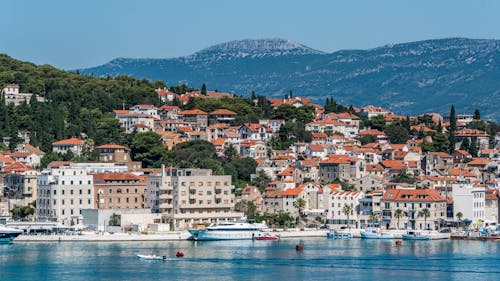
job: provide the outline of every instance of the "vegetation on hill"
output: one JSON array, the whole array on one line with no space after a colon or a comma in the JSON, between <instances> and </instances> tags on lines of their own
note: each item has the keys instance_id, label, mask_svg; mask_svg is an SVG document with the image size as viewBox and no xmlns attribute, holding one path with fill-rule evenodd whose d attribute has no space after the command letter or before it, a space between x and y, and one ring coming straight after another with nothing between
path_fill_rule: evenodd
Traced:
<instances>
[{"instance_id":1,"label":"vegetation on hill","mask_svg":"<svg viewBox=\"0 0 500 281\"><path fill-rule=\"evenodd\" d=\"M122 131L117 120L112 115L112 111L123 107L127 108L136 104L150 103L157 104L158 100L153 89L166 86L164 82L160 81L151 82L145 79L139 80L131 77L123 76L101 78L86 76L60 70L48 65L38 66L34 64L13 59L6 55L0 55L0 85L15 83L20 85L20 92L33 93L45 98L48 102L42 103L38 102L33 98L29 104L23 104L17 107L0 102L0 137L11 137L11 148L18 143L17 132L21 130L31 131L31 143L46 152L50 151L52 142L72 136L82 137L86 136L97 145L111 142L122 143Z\"/></svg>"}]
</instances>

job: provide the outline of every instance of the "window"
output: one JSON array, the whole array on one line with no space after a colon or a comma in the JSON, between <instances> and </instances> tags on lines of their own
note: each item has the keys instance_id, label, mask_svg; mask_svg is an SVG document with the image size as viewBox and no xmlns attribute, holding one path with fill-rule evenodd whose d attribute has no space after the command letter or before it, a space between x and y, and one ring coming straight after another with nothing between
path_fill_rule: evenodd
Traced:
<instances>
[{"instance_id":1,"label":"window","mask_svg":"<svg viewBox=\"0 0 500 281\"><path fill-rule=\"evenodd\" d=\"M127 196L126 201L128 204L129 202L129 198Z\"/></svg>"},{"instance_id":2,"label":"window","mask_svg":"<svg viewBox=\"0 0 500 281\"><path fill-rule=\"evenodd\" d=\"M53 190L53 194L56 195L57 193L57 191L55 190Z\"/></svg>"},{"instance_id":3,"label":"window","mask_svg":"<svg viewBox=\"0 0 500 281\"><path fill-rule=\"evenodd\" d=\"M120 193L121 195L122 191L119 187L116 191L116 193Z\"/></svg>"},{"instance_id":4,"label":"window","mask_svg":"<svg viewBox=\"0 0 500 281\"><path fill-rule=\"evenodd\" d=\"M83 192L81 188L79 191L80 196L81 195L82 195Z\"/></svg>"},{"instance_id":5,"label":"window","mask_svg":"<svg viewBox=\"0 0 500 281\"><path fill-rule=\"evenodd\" d=\"M73 180L71 180L70 183L72 186L74 184Z\"/></svg>"},{"instance_id":6,"label":"window","mask_svg":"<svg viewBox=\"0 0 500 281\"><path fill-rule=\"evenodd\" d=\"M138 189L137 188L133 190L135 191L133 192L138 193Z\"/></svg>"},{"instance_id":7,"label":"window","mask_svg":"<svg viewBox=\"0 0 500 281\"><path fill-rule=\"evenodd\" d=\"M135 203L138 203L138 198L136 196L134 199Z\"/></svg>"},{"instance_id":8,"label":"window","mask_svg":"<svg viewBox=\"0 0 500 281\"><path fill-rule=\"evenodd\" d=\"M129 193L129 189L127 187L126 191L127 195Z\"/></svg>"},{"instance_id":9,"label":"window","mask_svg":"<svg viewBox=\"0 0 500 281\"><path fill-rule=\"evenodd\" d=\"M109 203L112 203L112 198L109 198Z\"/></svg>"},{"instance_id":10,"label":"window","mask_svg":"<svg viewBox=\"0 0 500 281\"><path fill-rule=\"evenodd\" d=\"M82 180L80 180L79 183L79 185L82 185Z\"/></svg>"},{"instance_id":11,"label":"window","mask_svg":"<svg viewBox=\"0 0 500 281\"><path fill-rule=\"evenodd\" d=\"M79 199L79 204L82 205L82 199Z\"/></svg>"},{"instance_id":12,"label":"window","mask_svg":"<svg viewBox=\"0 0 500 281\"><path fill-rule=\"evenodd\" d=\"M64 199L61 201L61 205L64 205L65 204L65 200Z\"/></svg>"},{"instance_id":13,"label":"window","mask_svg":"<svg viewBox=\"0 0 500 281\"><path fill-rule=\"evenodd\" d=\"M70 202L71 205L75 204L74 203L73 199L71 199Z\"/></svg>"},{"instance_id":14,"label":"window","mask_svg":"<svg viewBox=\"0 0 500 281\"><path fill-rule=\"evenodd\" d=\"M91 189L88 189L88 193L90 196L91 192Z\"/></svg>"},{"instance_id":15,"label":"window","mask_svg":"<svg viewBox=\"0 0 500 281\"><path fill-rule=\"evenodd\" d=\"M66 194L65 193L64 189L63 191L62 189L62 195Z\"/></svg>"}]
</instances>

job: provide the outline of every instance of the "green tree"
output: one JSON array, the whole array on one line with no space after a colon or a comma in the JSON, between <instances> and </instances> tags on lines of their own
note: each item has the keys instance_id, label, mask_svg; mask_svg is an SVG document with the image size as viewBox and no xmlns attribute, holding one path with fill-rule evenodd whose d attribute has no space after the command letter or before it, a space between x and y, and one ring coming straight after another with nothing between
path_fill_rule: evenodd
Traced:
<instances>
[{"instance_id":1,"label":"green tree","mask_svg":"<svg viewBox=\"0 0 500 281\"><path fill-rule=\"evenodd\" d=\"M476 138L472 138L470 142L469 152L473 157L477 157L478 155L478 151L477 142Z\"/></svg>"},{"instance_id":2,"label":"green tree","mask_svg":"<svg viewBox=\"0 0 500 281\"><path fill-rule=\"evenodd\" d=\"M455 145L456 141L455 137L456 127L456 116L455 109L454 105L452 105L450 111L450 125L448 138L449 144L449 146L448 150L451 154L455 149Z\"/></svg>"},{"instance_id":3,"label":"green tree","mask_svg":"<svg viewBox=\"0 0 500 281\"><path fill-rule=\"evenodd\" d=\"M360 140L361 144L361 145L365 145L369 143L373 143L377 142L377 138L373 135L365 135L361 136L359 140Z\"/></svg>"},{"instance_id":4,"label":"green tree","mask_svg":"<svg viewBox=\"0 0 500 281\"><path fill-rule=\"evenodd\" d=\"M239 212L243 212L245 216L249 219L254 219L257 211L255 203L253 201L245 200L241 200L235 204L235 211Z\"/></svg>"},{"instance_id":5,"label":"green tree","mask_svg":"<svg viewBox=\"0 0 500 281\"><path fill-rule=\"evenodd\" d=\"M425 208L423 209L419 212L419 217L423 217L424 219L424 229L427 229L427 226L426 221L429 216L430 218L430 213L429 209Z\"/></svg>"},{"instance_id":6,"label":"green tree","mask_svg":"<svg viewBox=\"0 0 500 281\"><path fill-rule=\"evenodd\" d=\"M167 148L163 146L161 136L153 132L147 132L143 133L136 133L130 147L131 151L131 157L136 161L141 161L144 167L153 167L157 168L161 166L166 157Z\"/></svg>"},{"instance_id":7,"label":"green tree","mask_svg":"<svg viewBox=\"0 0 500 281\"><path fill-rule=\"evenodd\" d=\"M302 212L306 205L306 203L304 199L300 198L298 198L298 199L294 201L293 205L297 210L298 208L299 215L302 215Z\"/></svg>"},{"instance_id":8,"label":"green tree","mask_svg":"<svg viewBox=\"0 0 500 281\"><path fill-rule=\"evenodd\" d=\"M480 120L481 118L480 112L479 109L475 109L473 119L476 120Z\"/></svg>"},{"instance_id":9,"label":"green tree","mask_svg":"<svg viewBox=\"0 0 500 281\"><path fill-rule=\"evenodd\" d=\"M42 157L40 165L42 169L46 168L48 165L50 163L54 161L63 161L63 156L60 154L55 152L51 152L46 154Z\"/></svg>"},{"instance_id":10,"label":"green tree","mask_svg":"<svg viewBox=\"0 0 500 281\"><path fill-rule=\"evenodd\" d=\"M408 130L402 126L397 125L399 126L388 126L384 131L390 142L390 143L397 144L401 144L406 143L407 139L408 141L409 135Z\"/></svg>"},{"instance_id":11,"label":"green tree","mask_svg":"<svg viewBox=\"0 0 500 281\"><path fill-rule=\"evenodd\" d=\"M399 224L400 219L403 215L403 211L402 210L398 208L397 210L396 208L394 215L397 219L397 225L398 229L400 229Z\"/></svg>"},{"instance_id":12,"label":"green tree","mask_svg":"<svg viewBox=\"0 0 500 281\"><path fill-rule=\"evenodd\" d=\"M224 155L229 162L230 162L238 158L239 154L238 152L232 143L224 149Z\"/></svg>"},{"instance_id":13,"label":"green tree","mask_svg":"<svg viewBox=\"0 0 500 281\"><path fill-rule=\"evenodd\" d=\"M461 218L462 220L463 214L460 212L459 211L456 215L456 216L458 219L458 224L460 228L461 222Z\"/></svg>"},{"instance_id":14,"label":"green tree","mask_svg":"<svg viewBox=\"0 0 500 281\"><path fill-rule=\"evenodd\" d=\"M30 206L19 206L15 205L10 211L14 220L25 220L30 216L34 215L35 211L35 209Z\"/></svg>"},{"instance_id":15,"label":"green tree","mask_svg":"<svg viewBox=\"0 0 500 281\"><path fill-rule=\"evenodd\" d=\"M378 220L378 215L372 211L370 213L369 219L372 224L372 226L374 226L376 221Z\"/></svg>"},{"instance_id":16,"label":"green tree","mask_svg":"<svg viewBox=\"0 0 500 281\"><path fill-rule=\"evenodd\" d=\"M207 89L205 84L203 84L200 92L202 95L207 95Z\"/></svg>"},{"instance_id":17,"label":"green tree","mask_svg":"<svg viewBox=\"0 0 500 281\"><path fill-rule=\"evenodd\" d=\"M350 216L353 211L353 206L349 204L344 204L342 211L347 217L347 225L350 232Z\"/></svg>"}]
</instances>

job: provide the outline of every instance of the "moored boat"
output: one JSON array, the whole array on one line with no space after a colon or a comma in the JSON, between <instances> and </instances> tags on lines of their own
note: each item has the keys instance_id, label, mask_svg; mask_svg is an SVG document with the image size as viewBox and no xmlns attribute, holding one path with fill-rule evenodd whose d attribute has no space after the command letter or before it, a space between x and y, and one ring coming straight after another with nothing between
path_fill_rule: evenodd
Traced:
<instances>
[{"instance_id":1,"label":"moored boat","mask_svg":"<svg viewBox=\"0 0 500 281\"><path fill-rule=\"evenodd\" d=\"M328 234L327 232L327 236L328 238L339 239L349 239L353 238L353 237L352 233L340 232L334 229L329 229Z\"/></svg>"},{"instance_id":2,"label":"moored boat","mask_svg":"<svg viewBox=\"0 0 500 281\"><path fill-rule=\"evenodd\" d=\"M208 227L205 229L192 229L188 232L192 235L189 239L197 241L224 240L249 240L259 236L259 234L263 234L260 232L268 227L265 222L259 223L235 222L233 223L225 223L213 226Z\"/></svg>"},{"instance_id":3,"label":"moored boat","mask_svg":"<svg viewBox=\"0 0 500 281\"><path fill-rule=\"evenodd\" d=\"M393 234L389 232L383 231L377 228L368 228L360 232L361 238L368 239L393 239L395 238Z\"/></svg>"},{"instance_id":4,"label":"moored boat","mask_svg":"<svg viewBox=\"0 0 500 281\"><path fill-rule=\"evenodd\" d=\"M256 238L253 239L258 240L267 240L269 241L278 240L281 238L277 235L272 235L268 233L263 233L265 234L260 234L254 237Z\"/></svg>"},{"instance_id":5,"label":"moored boat","mask_svg":"<svg viewBox=\"0 0 500 281\"><path fill-rule=\"evenodd\" d=\"M0 242L4 243L8 243L12 242L12 240L19 236L19 235L23 233L23 231L19 229L12 228L8 228L3 226L0 226Z\"/></svg>"},{"instance_id":6,"label":"moored boat","mask_svg":"<svg viewBox=\"0 0 500 281\"><path fill-rule=\"evenodd\" d=\"M431 236L428 234L424 234L418 231L408 231L407 233L402 235L402 239L405 240L431 240Z\"/></svg>"}]
</instances>

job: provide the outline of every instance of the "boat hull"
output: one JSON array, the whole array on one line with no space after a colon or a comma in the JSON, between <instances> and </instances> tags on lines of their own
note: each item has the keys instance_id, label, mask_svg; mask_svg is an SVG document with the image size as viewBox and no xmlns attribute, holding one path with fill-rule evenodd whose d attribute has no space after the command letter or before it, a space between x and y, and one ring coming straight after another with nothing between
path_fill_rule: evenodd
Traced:
<instances>
[{"instance_id":1,"label":"boat hull","mask_svg":"<svg viewBox=\"0 0 500 281\"><path fill-rule=\"evenodd\" d=\"M394 239L395 237L391 234L387 234L373 233L361 232L360 234L362 239Z\"/></svg>"},{"instance_id":2,"label":"boat hull","mask_svg":"<svg viewBox=\"0 0 500 281\"><path fill-rule=\"evenodd\" d=\"M0 232L0 242L3 243L9 243L21 234L23 232L20 230L10 230L8 231Z\"/></svg>"},{"instance_id":3,"label":"boat hull","mask_svg":"<svg viewBox=\"0 0 500 281\"><path fill-rule=\"evenodd\" d=\"M417 236L413 235L403 234L402 237L403 240L431 240L431 238L427 236Z\"/></svg>"},{"instance_id":4,"label":"boat hull","mask_svg":"<svg viewBox=\"0 0 500 281\"><path fill-rule=\"evenodd\" d=\"M199 241L206 241L229 240L249 240L254 239L258 237L260 233L259 231L230 231L218 230L214 231L206 230L188 230L191 235L190 240Z\"/></svg>"}]
</instances>

